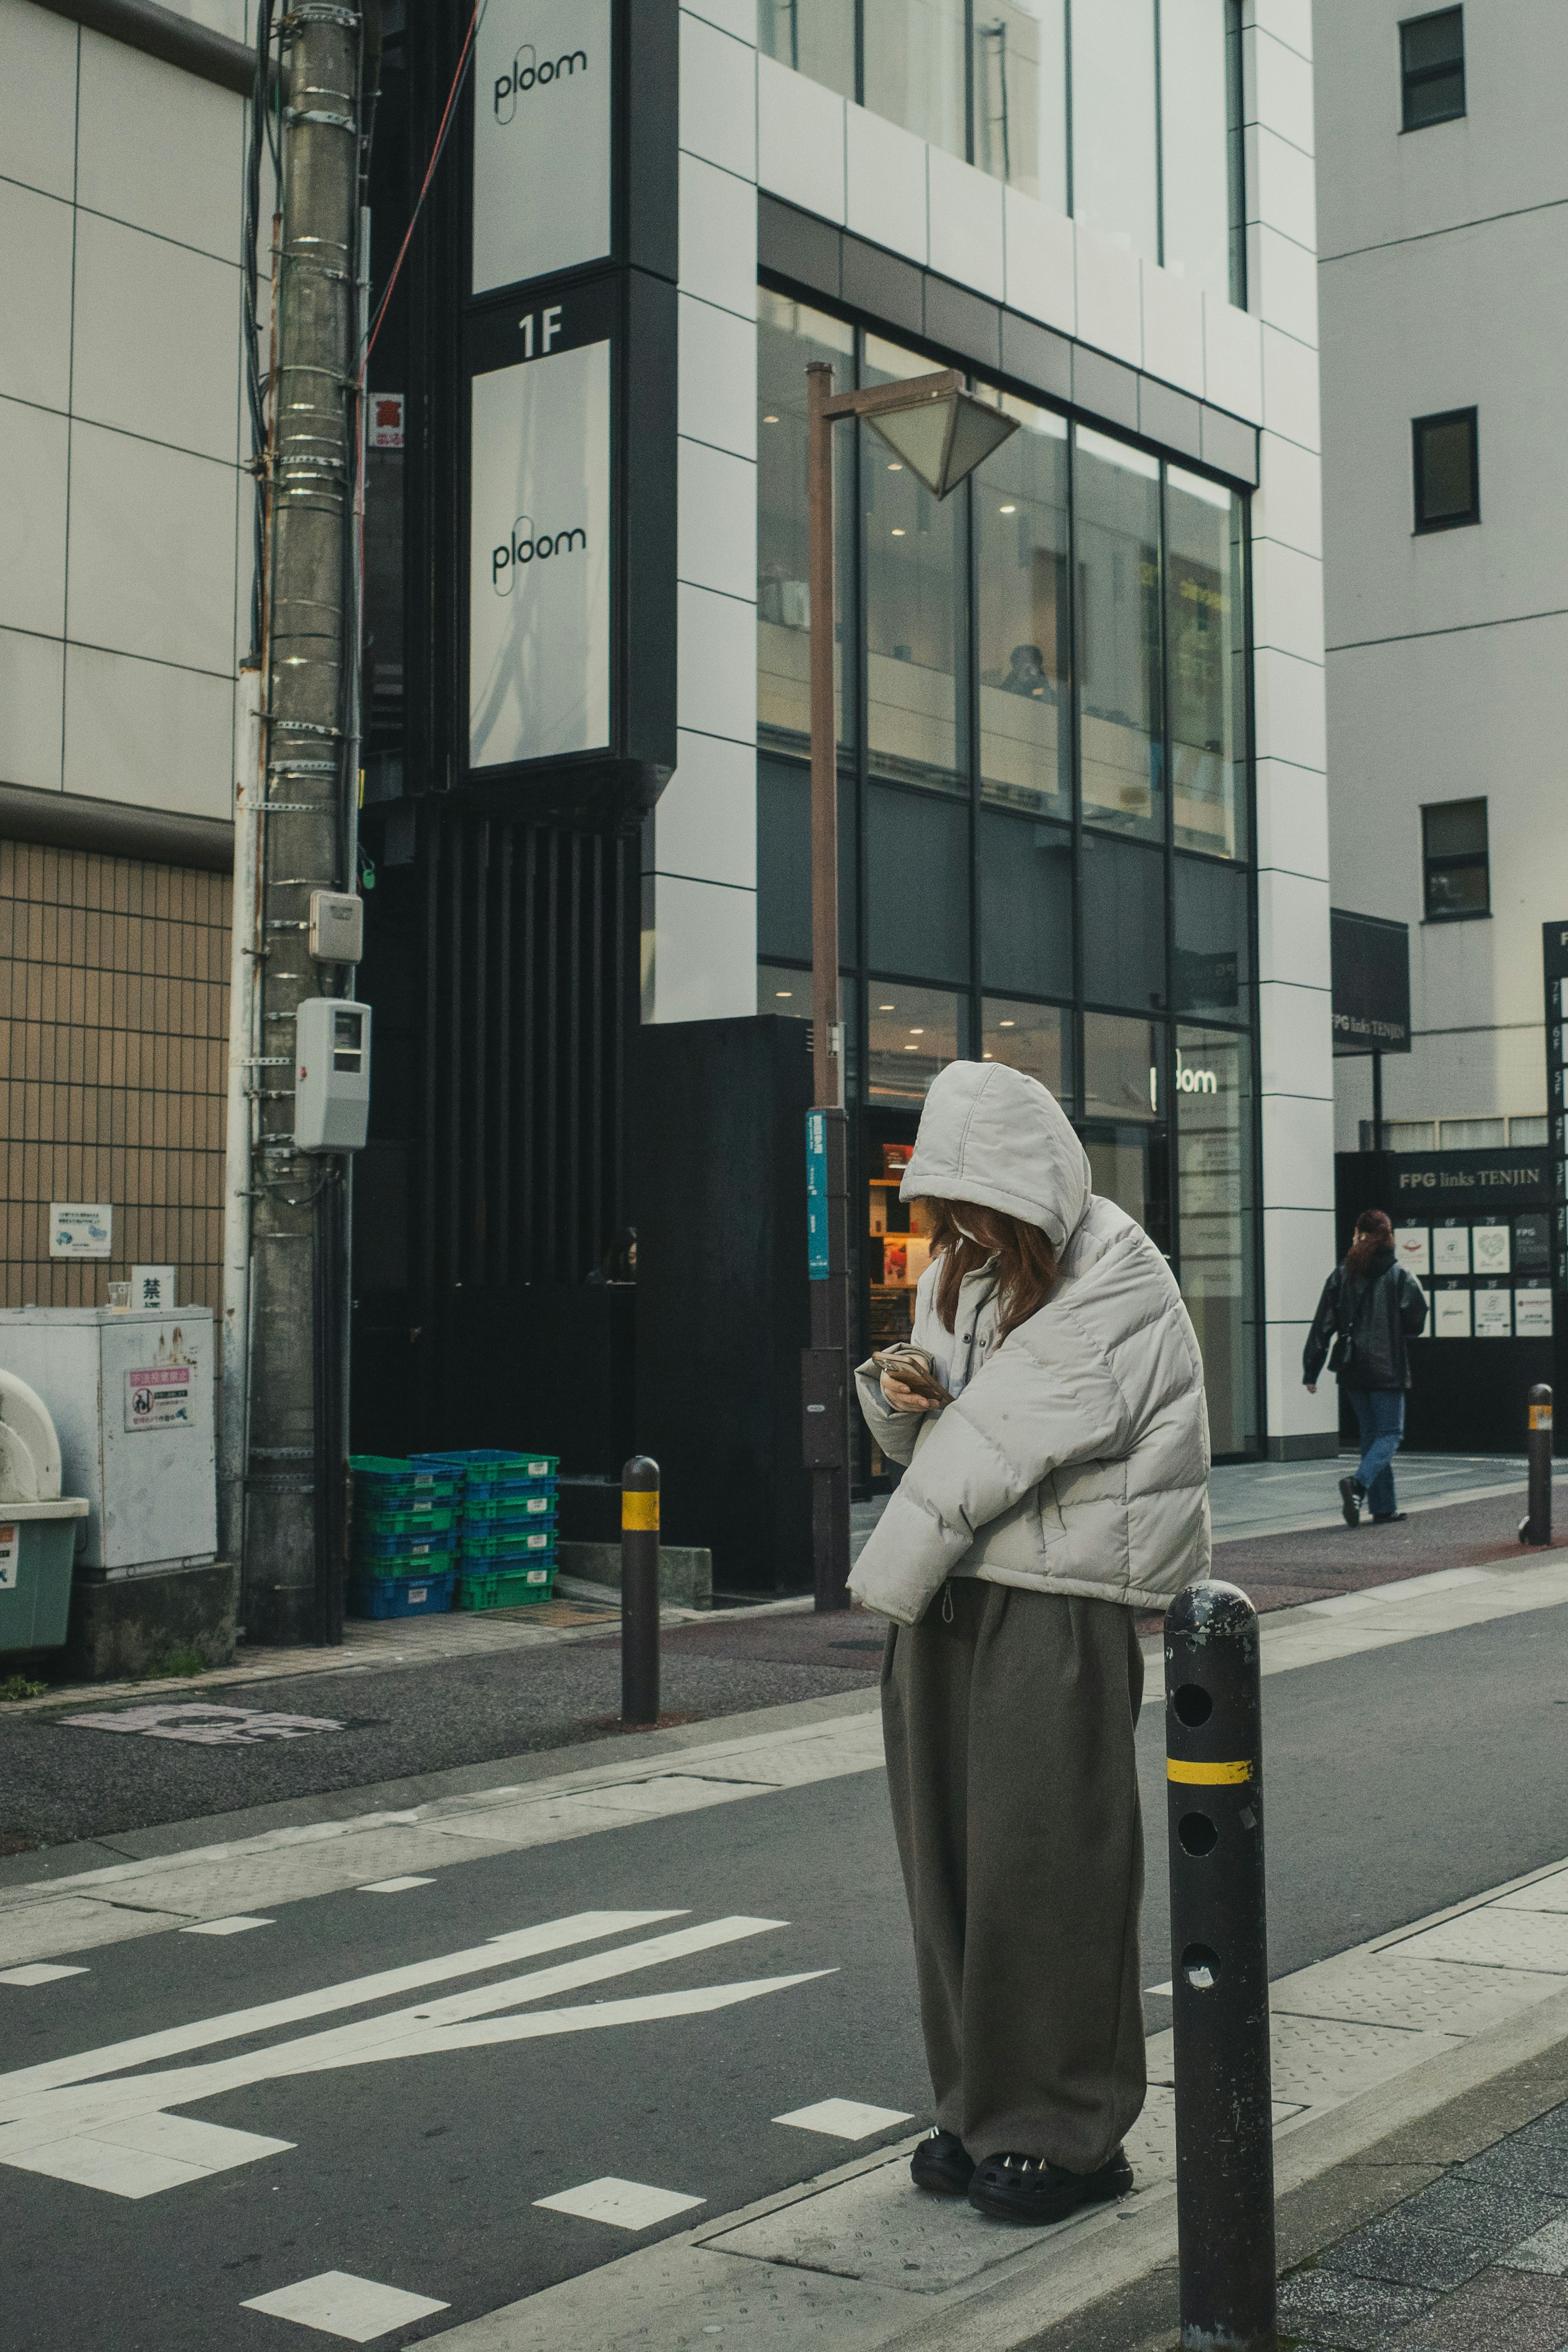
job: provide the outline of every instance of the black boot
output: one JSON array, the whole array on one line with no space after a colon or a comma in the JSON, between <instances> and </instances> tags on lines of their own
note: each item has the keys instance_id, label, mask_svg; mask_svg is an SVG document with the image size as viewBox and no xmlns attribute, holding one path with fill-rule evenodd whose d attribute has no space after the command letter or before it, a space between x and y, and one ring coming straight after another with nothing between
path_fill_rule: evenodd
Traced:
<instances>
[{"instance_id":1,"label":"black boot","mask_svg":"<svg viewBox=\"0 0 1568 2352\"><path fill-rule=\"evenodd\" d=\"M967 2194L972 2206L989 2216L1021 2224L1039 2227L1061 2221L1082 2206L1111 2200L1127 2194L1134 2186L1133 2171L1121 2147L1103 2166L1090 2174L1075 2174L1045 2160L1008 2154L983 2160L976 2167Z\"/></svg>"},{"instance_id":2,"label":"black boot","mask_svg":"<svg viewBox=\"0 0 1568 2352\"><path fill-rule=\"evenodd\" d=\"M1353 1476L1340 1479L1339 1486L1343 1517L1347 1526L1354 1528L1359 1526L1361 1507L1365 1491Z\"/></svg>"},{"instance_id":3,"label":"black boot","mask_svg":"<svg viewBox=\"0 0 1568 2352\"><path fill-rule=\"evenodd\" d=\"M938 2129L919 2144L911 2159L911 2178L917 2188L933 2194L962 2198L968 2190L976 2167L958 2136Z\"/></svg>"}]
</instances>

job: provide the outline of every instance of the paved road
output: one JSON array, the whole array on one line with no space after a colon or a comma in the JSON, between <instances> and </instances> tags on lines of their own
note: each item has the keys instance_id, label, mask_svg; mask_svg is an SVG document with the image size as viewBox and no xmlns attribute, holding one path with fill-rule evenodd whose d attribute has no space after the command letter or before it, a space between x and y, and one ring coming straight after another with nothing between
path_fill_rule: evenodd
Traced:
<instances>
[{"instance_id":1,"label":"paved road","mask_svg":"<svg viewBox=\"0 0 1568 2352\"><path fill-rule=\"evenodd\" d=\"M573 1941L545 1959L496 1958L502 1975L734 1917L782 1922L558 1995L547 2007L581 2005L800 1976L702 2014L666 2014L467 2049L350 2065L350 2044L322 2045L323 2069L241 2083L182 2105L181 2116L288 2144L287 2149L135 2200L5 2167L6 2347L24 2352L89 2343L121 2352L235 2352L308 2340L289 2322L241 2307L249 2299L332 2270L397 2287L445 2306L376 2340L412 2342L689 2224L689 2208L639 2236L534 2203L609 2175L704 2201L715 2215L839 2162L860 2148L774 2120L825 2098L854 2099L924 2120L928 2097L915 2031L904 1921L880 1775L862 1773L680 1817L455 1864L399 1894L342 1893L282 1906L270 1927L232 1936L155 1934L84 1953L85 1972L26 1989L0 1984L5 2065L14 2069L472 1947L591 1908L682 1915ZM1272 1676L1265 1683L1273 1973L1278 1975L1559 1857L1568 1849L1568 1628L1559 1607ZM1146 1979L1166 1975L1160 1721L1153 1709L1139 1736L1155 1853L1145 1929ZM408 2006L408 1992L161 2061L182 2066L246 2055ZM491 1979L483 1971L429 1988L431 2003Z\"/></svg>"}]
</instances>

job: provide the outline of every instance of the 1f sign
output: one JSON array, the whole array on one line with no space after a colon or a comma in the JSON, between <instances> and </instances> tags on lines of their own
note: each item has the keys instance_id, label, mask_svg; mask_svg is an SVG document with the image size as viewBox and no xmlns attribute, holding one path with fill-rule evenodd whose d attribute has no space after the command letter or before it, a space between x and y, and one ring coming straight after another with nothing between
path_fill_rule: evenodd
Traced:
<instances>
[{"instance_id":1,"label":"1f sign","mask_svg":"<svg viewBox=\"0 0 1568 2352\"><path fill-rule=\"evenodd\" d=\"M611 242L612 0L489 0L481 18L476 50L472 289L476 294L550 275L608 257Z\"/></svg>"}]
</instances>

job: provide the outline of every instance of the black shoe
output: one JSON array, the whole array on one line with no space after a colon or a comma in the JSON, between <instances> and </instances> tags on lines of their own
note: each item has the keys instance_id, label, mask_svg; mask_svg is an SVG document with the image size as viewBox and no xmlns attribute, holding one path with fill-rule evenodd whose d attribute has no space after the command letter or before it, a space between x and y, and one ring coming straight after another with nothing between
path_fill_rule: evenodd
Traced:
<instances>
[{"instance_id":1,"label":"black shoe","mask_svg":"<svg viewBox=\"0 0 1568 2352\"><path fill-rule=\"evenodd\" d=\"M911 2178L919 2189L938 2195L962 2197L967 2192L977 2167L957 2136L938 2129L919 2144L911 2159Z\"/></svg>"},{"instance_id":2,"label":"black shoe","mask_svg":"<svg viewBox=\"0 0 1568 2352\"><path fill-rule=\"evenodd\" d=\"M1360 1525L1360 1508L1364 1491L1353 1477L1340 1479L1339 1486L1343 1517L1347 1526L1354 1528Z\"/></svg>"},{"instance_id":3,"label":"black shoe","mask_svg":"<svg viewBox=\"0 0 1568 2352\"><path fill-rule=\"evenodd\" d=\"M1373 1523L1381 1525L1405 1521L1408 1516L1406 1512L1396 1510L1386 1514L1373 1514Z\"/></svg>"},{"instance_id":4,"label":"black shoe","mask_svg":"<svg viewBox=\"0 0 1568 2352\"><path fill-rule=\"evenodd\" d=\"M1061 2221L1082 2206L1113 2200L1127 2194L1134 2186L1133 2169L1120 2148L1095 2172L1078 2175L1045 2161L1009 2154L987 2159L977 2165L968 2190L969 2202L976 2210L999 2220L1037 2227Z\"/></svg>"}]
</instances>

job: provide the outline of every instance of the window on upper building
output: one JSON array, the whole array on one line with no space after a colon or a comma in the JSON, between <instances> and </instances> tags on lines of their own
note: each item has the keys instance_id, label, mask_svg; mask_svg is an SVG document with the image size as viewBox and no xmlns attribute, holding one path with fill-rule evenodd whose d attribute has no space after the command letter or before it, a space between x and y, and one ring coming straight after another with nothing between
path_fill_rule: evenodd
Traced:
<instances>
[{"instance_id":1,"label":"window on upper building","mask_svg":"<svg viewBox=\"0 0 1568 2352\"><path fill-rule=\"evenodd\" d=\"M1421 533L1479 523L1478 411L1472 408L1413 419L1415 532Z\"/></svg>"},{"instance_id":2,"label":"window on upper building","mask_svg":"<svg viewBox=\"0 0 1568 2352\"><path fill-rule=\"evenodd\" d=\"M1402 131L1410 131L1465 116L1466 96L1462 7L1455 6L1409 19L1400 25L1402 83Z\"/></svg>"},{"instance_id":3,"label":"window on upper building","mask_svg":"<svg viewBox=\"0 0 1568 2352\"><path fill-rule=\"evenodd\" d=\"M1425 917L1429 921L1474 918L1490 914L1487 802L1485 797L1425 806L1422 811Z\"/></svg>"}]
</instances>

